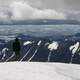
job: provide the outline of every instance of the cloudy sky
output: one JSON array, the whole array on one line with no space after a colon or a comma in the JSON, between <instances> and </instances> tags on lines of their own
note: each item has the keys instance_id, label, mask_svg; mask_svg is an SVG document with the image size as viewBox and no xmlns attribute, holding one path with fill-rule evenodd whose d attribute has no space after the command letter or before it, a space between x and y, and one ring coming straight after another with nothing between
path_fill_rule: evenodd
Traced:
<instances>
[{"instance_id":1,"label":"cloudy sky","mask_svg":"<svg viewBox=\"0 0 80 80\"><path fill-rule=\"evenodd\" d=\"M0 20L3 21L19 20L35 19L71 19L80 20L80 0L0 0Z\"/></svg>"}]
</instances>

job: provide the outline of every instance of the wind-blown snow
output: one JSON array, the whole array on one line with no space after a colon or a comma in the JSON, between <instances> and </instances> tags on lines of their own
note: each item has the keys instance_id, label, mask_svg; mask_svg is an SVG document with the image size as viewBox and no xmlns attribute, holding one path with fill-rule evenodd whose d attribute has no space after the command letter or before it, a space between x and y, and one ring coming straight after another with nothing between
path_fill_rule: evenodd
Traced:
<instances>
[{"instance_id":1,"label":"wind-blown snow","mask_svg":"<svg viewBox=\"0 0 80 80\"><path fill-rule=\"evenodd\" d=\"M58 46L58 42L54 41L50 44L49 44L48 48L50 51L55 50L57 50Z\"/></svg>"},{"instance_id":2,"label":"wind-blown snow","mask_svg":"<svg viewBox=\"0 0 80 80\"><path fill-rule=\"evenodd\" d=\"M37 80L80 80L80 66L78 65L68 64L54 63L39 63L29 62L31 63L27 62L10 62L12 63L8 62L10 63L0 63L0 80L34 80L32 79Z\"/></svg>"},{"instance_id":3,"label":"wind-blown snow","mask_svg":"<svg viewBox=\"0 0 80 80\"><path fill-rule=\"evenodd\" d=\"M75 54L79 47L80 43L78 41L77 43L71 46L70 45L70 49L69 47L70 51L72 51L72 54Z\"/></svg>"},{"instance_id":4,"label":"wind-blown snow","mask_svg":"<svg viewBox=\"0 0 80 80\"><path fill-rule=\"evenodd\" d=\"M26 41L26 43L25 41L23 45L26 46L30 44L32 44L32 42L30 41Z\"/></svg>"}]
</instances>

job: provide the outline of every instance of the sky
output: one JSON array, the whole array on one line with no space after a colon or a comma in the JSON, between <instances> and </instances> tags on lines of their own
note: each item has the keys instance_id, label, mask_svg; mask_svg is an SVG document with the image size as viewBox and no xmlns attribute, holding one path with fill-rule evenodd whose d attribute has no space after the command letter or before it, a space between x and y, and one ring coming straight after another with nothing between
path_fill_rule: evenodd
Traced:
<instances>
[{"instance_id":1,"label":"sky","mask_svg":"<svg viewBox=\"0 0 80 80\"><path fill-rule=\"evenodd\" d=\"M67 19L74 20L72 19L76 20L80 20L80 0L0 0L0 21L11 22L13 20L21 20L36 19Z\"/></svg>"}]
</instances>

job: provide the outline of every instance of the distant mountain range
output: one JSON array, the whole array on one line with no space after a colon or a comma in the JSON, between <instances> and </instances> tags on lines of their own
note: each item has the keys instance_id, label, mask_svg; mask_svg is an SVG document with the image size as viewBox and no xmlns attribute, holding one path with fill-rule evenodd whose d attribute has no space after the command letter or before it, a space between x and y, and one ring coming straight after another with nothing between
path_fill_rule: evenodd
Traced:
<instances>
[{"instance_id":1,"label":"distant mountain range","mask_svg":"<svg viewBox=\"0 0 80 80\"><path fill-rule=\"evenodd\" d=\"M16 21L12 20L12 21L7 23L7 22L0 21L0 24L3 25L4 23L4 25L8 24L13 25L50 25L63 24L67 24L80 25L80 21L74 20L61 20L47 19L35 19L31 20L14 20Z\"/></svg>"},{"instance_id":2,"label":"distant mountain range","mask_svg":"<svg viewBox=\"0 0 80 80\"><path fill-rule=\"evenodd\" d=\"M23 61L38 62L60 62L69 63L73 63L80 64L80 53L79 55L80 51L80 38L79 40L75 39L73 41L73 36L68 36L64 38L62 36L62 41L61 39L57 39L57 37L55 41L53 37L46 37L42 38L38 37L34 37L22 34L20 34L16 36L20 39L21 46L21 50L20 57L19 61ZM7 42L3 41L5 40L0 40L1 44L0 45L0 62L10 61L14 61L16 57L15 56L12 49L12 44L14 40L11 40ZM76 36L80 37L80 33L76 33L78 34L75 34L75 36L78 35Z\"/></svg>"}]
</instances>

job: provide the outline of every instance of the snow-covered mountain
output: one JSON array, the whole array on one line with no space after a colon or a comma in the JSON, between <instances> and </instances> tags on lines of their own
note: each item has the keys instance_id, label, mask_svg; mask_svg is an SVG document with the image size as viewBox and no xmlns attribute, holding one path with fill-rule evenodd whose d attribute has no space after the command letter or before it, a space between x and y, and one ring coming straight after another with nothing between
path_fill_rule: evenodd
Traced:
<instances>
[{"instance_id":1,"label":"snow-covered mountain","mask_svg":"<svg viewBox=\"0 0 80 80\"><path fill-rule=\"evenodd\" d=\"M80 64L80 41L78 40L73 39L73 36L64 37L56 38L55 41L53 37L34 37L21 34L17 36L20 40L21 46L21 53L19 61L23 61L34 62L58 62L71 63L75 63ZM14 61L15 59L15 54L12 50L12 46L11 48L13 42L15 37L14 36L13 40L11 39L7 40L9 41L2 42L4 43L0 45L0 62Z\"/></svg>"},{"instance_id":2,"label":"snow-covered mountain","mask_svg":"<svg viewBox=\"0 0 80 80\"><path fill-rule=\"evenodd\" d=\"M34 80L32 79L37 80L80 80L80 75L79 77L80 73L80 65L69 64L57 63L44 63L32 62L28 63L30 62L12 62L8 63L0 63L0 79L3 80Z\"/></svg>"},{"instance_id":3,"label":"snow-covered mountain","mask_svg":"<svg viewBox=\"0 0 80 80\"><path fill-rule=\"evenodd\" d=\"M0 62L14 61L15 59L15 54L12 50L12 44L16 36L17 37L18 37L20 41L21 45L21 50L20 57L19 61L41 62L60 62L71 63L75 63L80 64L80 26L78 25L0 25Z\"/></svg>"}]
</instances>

